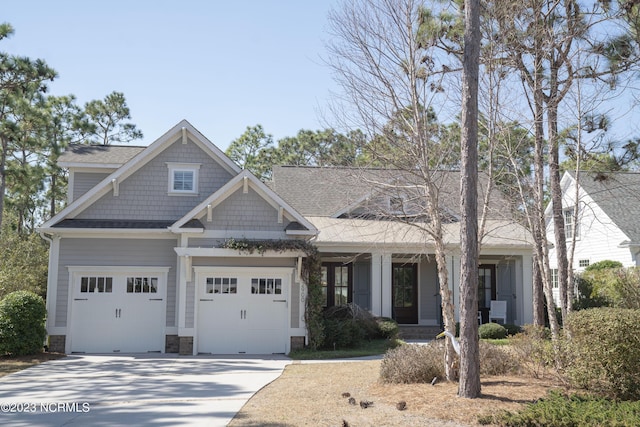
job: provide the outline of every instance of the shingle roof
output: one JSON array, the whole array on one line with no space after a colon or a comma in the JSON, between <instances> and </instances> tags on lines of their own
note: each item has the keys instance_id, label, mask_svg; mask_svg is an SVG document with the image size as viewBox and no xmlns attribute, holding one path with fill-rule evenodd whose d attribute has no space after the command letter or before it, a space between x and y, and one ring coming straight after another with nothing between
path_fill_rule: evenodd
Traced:
<instances>
[{"instance_id":1,"label":"shingle roof","mask_svg":"<svg viewBox=\"0 0 640 427\"><path fill-rule=\"evenodd\" d=\"M74 164L86 164L87 166L112 165L122 165L133 158L147 147L139 146L100 145L89 145L71 144L60 156L58 162L61 166L65 167Z\"/></svg>"},{"instance_id":2,"label":"shingle roof","mask_svg":"<svg viewBox=\"0 0 640 427\"><path fill-rule=\"evenodd\" d=\"M593 200L630 239L632 243L640 243L640 173L628 172L602 173L581 172L580 185ZM575 172L570 174L575 180Z\"/></svg>"},{"instance_id":3,"label":"shingle roof","mask_svg":"<svg viewBox=\"0 0 640 427\"><path fill-rule=\"evenodd\" d=\"M415 182L415 178L408 172L391 169L332 167L276 166L273 170L272 181L268 185L299 212L306 216L333 216L347 208L361 203L368 197L373 196L386 184ZM433 173L433 179L440 190L439 201L441 209L453 215L458 215L460 199L460 171L438 171ZM503 217L510 212L509 202L494 188L490 203L493 213L492 217L498 216ZM487 185L487 176L482 174L479 178L479 202L483 200L484 189Z\"/></svg>"},{"instance_id":4,"label":"shingle roof","mask_svg":"<svg viewBox=\"0 0 640 427\"><path fill-rule=\"evenodd\" d=\"M424 231L415 226L395 221L386 221L346 218L309 217L310 221L321 231L313 242L317 245L326 248L334 245L359 245L368 249L376 247L381 248L385 246L404 246L413 250L431 250L434 240ZM531 235L524 227L511 221L499 220L488 220L485 226L485 232L482 238L482 248L496 248L529 249L533 243ZM457 248L460 243L460 223L443 224L443 237L446 244ZM428 224L423 224L424 228L428 228Z\"/></svg>"}]
</instances>

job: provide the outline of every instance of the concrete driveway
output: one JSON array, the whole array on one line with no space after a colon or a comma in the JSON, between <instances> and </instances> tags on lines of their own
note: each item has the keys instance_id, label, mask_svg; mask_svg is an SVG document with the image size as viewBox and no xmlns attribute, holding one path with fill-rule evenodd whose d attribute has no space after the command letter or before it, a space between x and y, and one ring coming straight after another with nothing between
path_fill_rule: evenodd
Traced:
<instances>
[{"instance_id":1,"label":"concrete driveway","mask_svg":"<svg viewBox=\"0 0 640 427\"><path fill-rule=\"evenodd\" d=\"M0 425L13 426L225 426L253 394L279 376L284 368L291 360L283 356L257 356L235 357L156 355L72 355L63 359L47 362L0 379Z\"/></svg>"}]
</instances>

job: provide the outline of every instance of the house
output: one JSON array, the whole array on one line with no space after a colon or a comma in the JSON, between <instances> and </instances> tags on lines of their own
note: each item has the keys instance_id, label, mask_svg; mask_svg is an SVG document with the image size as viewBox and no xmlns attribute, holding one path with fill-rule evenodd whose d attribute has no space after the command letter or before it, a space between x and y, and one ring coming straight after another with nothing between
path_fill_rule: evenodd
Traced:
<instances>
[{"instance_id":1,"label":"house","mask_svg":"<svg viewBox=\"0 0 640 427\"><path fill-rule=\"evenodd\" d=\"M182 354L286 353L304 344L307 337L304 313L306 289L300 270L305 253L296 249L253 252L221 247L227 239L311 241L321 252L324 291L327 305L353 301L377 315L392 317L404 324L438 326L441 321L433 244L411 224L384 220L373 211L385 204L395 210L411 205L405 194L389 199L370 185L373 178L388 180L387 172L371 170L364 181L347 168L275 168L273 180L267 185L239 167L188 122L183 120L147 147L97 146L71 146L58 160L69 172L69 205L38 230L51 243L47 297L49 343L52 351L96 353L127 352L178 352ZM526 230L506 218L490 218L481 253L481 310L492 300L507 300L509 323L531 322L531 240ZM454 291L456 307L459 270L459 226L455 206L442 206L450 267L449 280ZM453 201L457 196L457 180L452 173L444 174Z\"/></svg>"},{"instance_id":2,"label":"house","mask_svg":"<svg viewBox=\"0 0 640 427\"><path fill-rule=\"evenodd\" d=\"M640 261L640 200L640 173L628 172L590 172L582 171L576 180L576 172L565 172L561 180L562 200L567 248L571 250L571 243L575 241L572 270L580 272L593 263L605 260L619 261L625 267L638 266ZM555 301L559 303L559 293L557 277L556 247L551 247L549 254ZM551 208L549 205L545 213L547 220L547 238L551 246L555 243L554 226L551 216ZM574 216L574 209L577 205L578 209L577 222Z\"/></svg>"}]
</instances>

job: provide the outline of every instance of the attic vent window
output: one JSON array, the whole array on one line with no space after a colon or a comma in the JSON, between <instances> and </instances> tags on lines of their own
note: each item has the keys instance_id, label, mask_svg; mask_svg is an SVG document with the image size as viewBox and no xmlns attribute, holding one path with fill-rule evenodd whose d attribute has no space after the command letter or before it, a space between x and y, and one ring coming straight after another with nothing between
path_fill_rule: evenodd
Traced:
<instances>
[{"instance_id":1,"label":"attic vent window","mask_svg":"<svg viewBox=\"0 0 640 427\"><path fill-rule=\"evenodd\" d=\"M187 164L169 163L167 164L169 171L169 178L168 191L170 195L192 195L198 193L198 176L200 165L198 164Z\"/></svg>"}]
</instances>

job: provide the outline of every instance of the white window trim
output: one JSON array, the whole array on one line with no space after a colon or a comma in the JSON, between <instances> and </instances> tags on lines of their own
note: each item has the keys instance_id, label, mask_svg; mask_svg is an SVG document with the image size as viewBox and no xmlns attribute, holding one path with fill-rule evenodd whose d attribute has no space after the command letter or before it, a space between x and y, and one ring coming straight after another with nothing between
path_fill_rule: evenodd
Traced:
<instances>
[{"instance_id":1,"label":"white window trim","mask_svg":"<svg viewBox=\"0 0 640 427\"><path fill-rule=\"evenodd\" d=\"M166 163L169 171L168 176L168 195L191 195L198 194L199 180L199 171L201 164L185 163ZM175 172L193 172L193 190L174 190L174 184Z\"/></svg>"}]
</instances>

